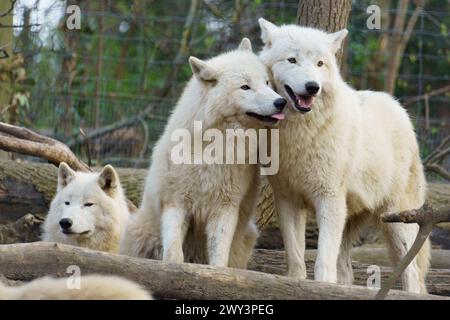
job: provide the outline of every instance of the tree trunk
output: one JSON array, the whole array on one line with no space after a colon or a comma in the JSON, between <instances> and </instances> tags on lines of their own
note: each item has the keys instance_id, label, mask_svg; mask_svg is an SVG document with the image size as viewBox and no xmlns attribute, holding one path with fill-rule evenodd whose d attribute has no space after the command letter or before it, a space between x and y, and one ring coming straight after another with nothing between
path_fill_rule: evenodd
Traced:
<instances>
[{"instance_id":1,"label":"tree trunk","mask_svg":"<svg viewBox=\"0 0 450 320\"><path fill-rule=\"evenodd\" d=\"M60 124L55 129L65 140L73 135L74 112L73 109L72 84L77 74L77 69L78 57L77 52L78 30L71 30L67 29L66 25L62 24L62 29L64 40L64 53L62 61L60 80L61 90L63 93L61 104L64 110L61 115ZM75 5L81 6L81 0L68 0L66 6Z\"/></svg>"},{"instance_id":2,"label":"tree trunk","mask_svg":"<svg viewBox=\"0 0 450 320\"><path fill-rule=\"evenodd\" d=\"M27 213L38 214L45 214L56 190L57 168L51 164L32 162L19 162L0 159L0 224L14 222ZM129 200L137 206L141 203L141 194L147 173L147 169L117 168L122 184ZM257 209L257 215L258 227L263 228L272 224L273 210L273 194L267 179L263 178L263 188L260 197ZM432 207L439 208L447 204L450 198L450 185L439 183L430 183L428 186L428 196L427 201ZM317 236L314 232L310 236Z\"/></svg>"},{"instance_id":3,"label":"tree trunk","mask_svg":"<svg viewBox=\"0 0 450 320\"><path fill-rule=\"evenodd\" d=\"M10 104L12 95L12 83L11 74L8 72L2 72L0 67L0 111L1 111ZM13 41L13 28L4 27L0 27L0 48L7 52L9 58L1 60L3 64L7 65L13 61L12 55ZM12 12L4 16L0 17L0 21L2 25L8 26L13 24L13 16ZM12 5L10 1L0 1L0 14L4 14L9 11ZM5 68L7 70L9 69Z\"/></svg>"},{"instance_id":4,"label":"tree trunk","mask_svg":"<svg viewBox=\"0 0 450 320\"><path fill-rule=\"evenodd\" d=\"M0 246L0 273L10 279L17 280L27 280L48 275L67 276L67 267L71 265L79 266L82 275L95 273L125 276L129 279L137 282L153 292L157 297L174 299L286 299L372 299L377 291L360 286L346 286L319 282L308 280L297 280L281 276L245 270L215 267L188 263L179 264L147 259L134 258L125 256L100 252L78 247L73 247L65 245L40 242L42 243L6 245ZM393 290L388 294L388 299L446 299L440 296L411 294L406 292Z\"/></svg>"},{"instance_id":5,"label":"tree trunk","mask_svg":"<svg viewBox=\"0 0 450 320\"><path fill-rule=\"evenodd\" d=\"M366 60L365 67L367 75L367 83L366 87L379 91L384 90L383 77L379 72L385 68L387 47L389 43L389 37L390 35L389 30L390 22L391 22L389 9L391 4L391 0L381 0L376 3L380 7L381 15L381 33L378 40L378 45L376 51L373 55L373 58Z\"/></svg>"},{"instance_id":6,"label":"tree trunk","mask_svg":"<svg viewBox=\"0 0 450 320\"><path fill-rule=\"evenodd\" d=\"M328 32L335 32L347 27L348 19L350 14L352 2L351 0L300 0L299 3L297 15L297 23L303 26L312 27L324 30ZM342 48L336 55L339 63L341 64L344 50Z\"/></svg>"}]
</instances>

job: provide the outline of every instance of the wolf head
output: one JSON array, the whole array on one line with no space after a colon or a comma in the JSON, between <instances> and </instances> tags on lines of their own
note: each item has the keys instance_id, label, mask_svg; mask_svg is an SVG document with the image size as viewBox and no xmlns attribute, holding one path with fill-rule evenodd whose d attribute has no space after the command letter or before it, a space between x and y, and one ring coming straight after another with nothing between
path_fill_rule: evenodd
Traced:
<instances>
[{"instance_id":1,"label":"wolf head","mask_svg":"<svg viewBox=\"0 0 450 320\"><path fill-rule=\"evenodd\" d=\"M119 178L114 168L107 164L100 173L93 173L75 172L66 163L61 163L58 171L57 194L51 203L49 213L44 224L44 240L75 244L93 238L102 233L104 238L116 233L119 226L124 224L123 220L128 217L128 211L124 194L120 184ZM106 240L101 238L100 242Z\"/></svg>"},{"instance_id":2,"label":"wolf head","mask_svg":"<svg viewBox=\"0 0 450 320\"><path fill-rule=\"evenodd\" d=\"M336 61L335 55L340 48L348 32L346 29L330 34L316 29L291 25L277 26L260 17L259 22L261 29L261 38L265 46L260 55L261 59L271 70L277 91L283 95L294 109L304 113L311 111L314 106L314 99L333 90L333 83L340 79L339 71Z\"/></svg>"},{"instance_id":3,"label":"wolf head","mask_svg":"<svg viewBox=\"0 0 450 320\"><path fill-rule=\"evenodd\" d=\"M241 122L257 121L261 123L274 123L284 118L282 111L286 104L286 100L279 95L271 88L268 73L265 66L253 52L250 41L245 37L236 51L225 53L207 61L203 61L195 57L190 57L189 62L195 78L204 89L206 99L205 108L205 118L210 119L214 118L219 119L235 118Z\"/></svg>"}]
</instances>

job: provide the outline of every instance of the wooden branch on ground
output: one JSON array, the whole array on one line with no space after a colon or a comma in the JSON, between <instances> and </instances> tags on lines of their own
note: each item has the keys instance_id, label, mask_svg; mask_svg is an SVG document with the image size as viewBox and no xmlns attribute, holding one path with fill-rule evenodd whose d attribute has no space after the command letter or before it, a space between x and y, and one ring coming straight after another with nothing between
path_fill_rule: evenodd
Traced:
<instances>
[{"instance_id":1,"label":"wooden branch on ground","mask_svg":"<svg viewBox=\"0 0 450 320\"><path fill-rule=\"evenodd\" d=\"M380 281L386 281L392 272L391 264L386 248L359 247L352 250L352 265L355 285L363 286L367 286L367 282L370 275L368 272L370 266L377 265L380 269ZM431 269L427 272L426 283L427 291L431 294L437 295L450 296L450 250L432 250L432 256ZM286 261L285 252L281 250L254 249L248 269L273 274L285 275L286 271ZM308 279L314 279L314 270L316 255L316 250L306 250L305 257L307 275ZM395 283L394 289L402 289L401 280Z\"/></svg>"},{"instance_id":2,"label":"wooden branch on ground","mask_svg":"<svg viewBox=\"0 0 450 320\"><path fill-rule=\"evenodd\" d=\"M282 276L274 275L251 271L192 264L177 264L154 260L136 258L94 251L83 248L57 244L40 242L40 243L5 245L0 245L0 273L10 279L17 280L29 280L46 275L67 276L67 266L76 265L81 268L81 275L96 273L124 276L129 279L135 281L153 292L158 298L181 299L340 299L369 299L374 297L376 291L364 287L356 286L347 286L324 283L308 280L296 280ZM406 292L393 290L388 295L388 299L449 299L441 296L411 294Z\"/></svg>"},{"instance_id":3,"label":"wooden branch on ground","mask_svg":"<svg viewBox=\"0 0 450 320\"><path fill-rule=\"evenodd\" d=\"M40 231L40 227L44 220L43 217L37 215L27 214L15 222L8 224L4 225L0 225L0 244L10 244L20 242L26 242L35 241L39 239Z\"/></svg>"},{"instance_id":4,"label":"wooden branch on ground","mask_svg":"<svg viewBox=\"0 0 450 320\"><path fill-rule=\"evenodd\" d=\"M398 213L390 213L386 214L382 217L382 221L386 223L417 223L419 226L419 231L415 240L409 251L396 267L386 282L383 283L381 288L375 297L375 299L384 299L387 295L390 289L394 286L395 282L404 271L418 253L429 236L433 228L437 223L446 222L450 222L450 207L447 207L440 210L434 210L428 206L424 206L423 210L411 210Z\"/></svg>"},{"instance_id":5,"label":"wooden branch on ground","mask_svg":"<svg viewBox=\"0 0 450 320\"><path fill-rule=\"evenodd\" d=\"M80 161L66 145L59 141L36 133L28 129L0 122L0 149L10 152L15 152L23 154L41 157L58 166L60 162L66 162L72 169L80 171L90 171L90 169L84 162Z\"/></svg>"},{"instance_id":6,"label":"wooden branch on ground","mask_svg":"<svg viewBox=\"0 0 450 320\"><path fill-rule=\"evenodd\" d=\"M86 164L77 158L67 145L57 140L37 133L29 129L0 122L0 149L11 152L15 152L28 155L40 157L46 159L57 167L62 162L66 162L73 170L88 172L93 170ZM136 206L131 201L127 200L130 211L136 211Z\"/></svg>"},{"instance_id":7,"label":"wooden branch on ground","mask_svg":"<svg viewBox=\"0 0 450 320\"><path fill-rule=\"evenodd\" d=\"M56 190L57 168L49 164L30 162L20 162L0 159L0 223L13 222L28 213L36 213L43 214L47 212L49 204L55 194ZM121 168L116 168L119 175L123 187L126 193L127 199L131 200L134 204L138 205L142 198L142 193L147 173L147 169ZM257 209L258 222L258 226L261 230L269 221L273 214L273 199L271 191L266 178L263 182L263 187Z\"/></svg>"}]
</instances>

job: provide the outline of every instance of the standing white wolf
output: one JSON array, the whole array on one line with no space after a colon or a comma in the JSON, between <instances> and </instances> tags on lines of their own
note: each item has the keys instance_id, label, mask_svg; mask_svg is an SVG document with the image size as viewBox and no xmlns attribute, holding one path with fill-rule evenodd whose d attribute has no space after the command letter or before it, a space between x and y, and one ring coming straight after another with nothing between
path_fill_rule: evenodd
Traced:
<instances>
[{"instance_id":1,"label":"standing white wolf","mask_svg":"<svg viewBox=\"0 0 450 320\"><path fill-rule=\"evenodd\" d=\"M225 161L217 163L175 164L171 156L176 145L172 139L175 132L181 129L187 131L189 136L195 136L195 121L201 121L204 130L214 130L216 136L208 140L218 139L217 134L225 138L227 129L241 129L242 136L247 134L246 128L262 128L266 125L275 123L284 117L281 111L287 102L269 87L269 76L265 67L251 49L251 45L249 39L243 39L238 49L218 56L208 61L202 61L192 56L189 61L194 75L187 85L170 119L162 136L153 151L152 160L140 209L130 220L122 243L121 252L126 254L151 258L162 258L169 261L205 263L220 266L246 267L257 237L257 232L253 215L259 190L259 166L255 164L225 164ZM198 151L195 146L184 155L190 158L206 151L205 144ZM247 158L257 153L258 146L250 143ZM233 142L226 140L226 145L218 148L229 149Z\"/></svg>"},{"instance_id":2,"label":"standing white wolf","mask_svg":"<svg viewBox=\"0 0 450 320\"><path fill-rule=\"evenodd\" d=\"M91 249L110 252L118 252L120 239L125 229L129 214L127 203L118 175L113 167L109 165L105 166L100 173L75 172L63 161L59 167L58 172L57 193L51 203L49 212L44 223L42 240L50 242L58 242L76 246L87 247Z\"/></svg>"},{"instance_id":3,"label":"standing white wolf","mask_svg":"<svg viewBox=\"0 0 450 320\"><path fill-rule=\"evenodd\" d=\"M276 26L261 18L259 22L262 32L261 36L264 46L260 54L262 61L270 68L277 91L287 99L290 105L286 120L280 123L280 161L279 174L269 177L275 196L288 262L288 276L306 278L304 258L306 217L308 211L316 212L319 229L318 252L315 267L315 280L350 283L352 279L351 252L352 241L364 223L370 219L383 229L394 263L403 257L412 244L418 231L417 224L381 224L379 217L383 212L395 212L421 207L425 201L426 184L414 130L407 113L398 102L386 93L354 90L342 80L336 61L335 55L347 33L345 29L335 33L328 34L319 30L293 25ZM413 292L425 292L425 277L429 262L429 242L402 275L404 289ZM338 264L338 255L342 241L341 253Z\"/></svg>"}]
</instances>

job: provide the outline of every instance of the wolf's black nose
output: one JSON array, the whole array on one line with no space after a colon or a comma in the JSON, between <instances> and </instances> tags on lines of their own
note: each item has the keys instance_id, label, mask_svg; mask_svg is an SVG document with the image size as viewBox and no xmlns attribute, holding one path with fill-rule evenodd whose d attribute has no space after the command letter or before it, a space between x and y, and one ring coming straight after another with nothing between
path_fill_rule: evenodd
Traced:
<instances>
[{"instance_id":1,"label":"wolf's black nose","mask_svg":"<svg viewBox=\"0 0 450 320\"><path fill-rule=\"evenodd\" d=\"M60 225L62 229L66 230L70 229L73 223L72 219L64 218L59 221L59 225Z\"/></svg>"},{"instance_id":2,"label":"wolf's black nose","mask_svg":"<svg viewBox=\"0 0 450 320\"><path fill-rule=\"evenodd\" d=\"M305 88L308 94L313 95L317 93L319 91L320 87L318 83L314 81L310 81L305 84Z\"/></svg>"},{"instance_id":3,"label":"wolf's black nose","mask_svg":"<svg viewBox=\"0 0 450 320\"><path fill-rule=\"evenodd\" d=\"M287 102L286 99L282 98L279 98L275 100L274 103L275 108L281 111L282 110L283 110Z\"/></svg>"}]
</instances>

